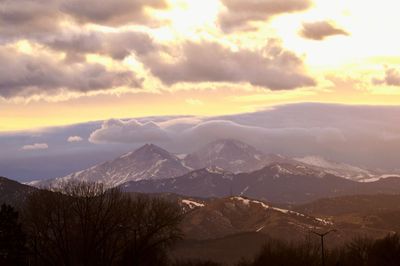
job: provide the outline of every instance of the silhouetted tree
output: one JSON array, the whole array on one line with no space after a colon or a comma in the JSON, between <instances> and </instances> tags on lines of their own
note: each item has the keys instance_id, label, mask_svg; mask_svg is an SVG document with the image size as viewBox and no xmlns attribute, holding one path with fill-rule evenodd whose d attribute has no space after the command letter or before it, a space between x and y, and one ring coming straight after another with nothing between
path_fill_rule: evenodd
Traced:
<instances>
[{"instance_id":1,"label":"silhouetted tree","mask_svg":"<svg viewBox=\"0 0 400 266\"><path fill-rule=\"evenodd\" d=\"M124 246L124 252L121 264L126 265L133 262L136 265L160 265L167 260L167 255L165 251L177 240L183 236L178 226L183 218L183 213L181 209L177 204L173 204L160 198L153 198L141 195L134 198L127 214L130 218L126 228L122 230L127 233Z\"/></svg>"},{"instance_id":2,"label":"silhouetted tree","mask_svg":"<svg viewBox=\"0 0 400 266\"><path fill-rule=\"evenodd\" d=\"M22 232L22 227L19 221L19 216L18 212L14 210L14 208L8 205L2 204L0 212L0 265L5 266L12 266L25 265L26 261L26 237L23 231Z\"/></svg>"},{"instance_id":3,"label":"silhouetted tree","mask_svg":"<svg viewBox=\"0 0 400 266\"><path fill-rule=\"evenodd\" d=\"M363 237L357 237L345 246L345 247L341 249L340 254L340 259L339 259L343 265L361 265L359 266L367 265L367 263L371 247L373 243L373 240Z\"/></svg>"},{"instance_id":4,"label":"silhouetted tree","mask_svg":"<svg viewBox=\"0 0 400 266\"><path fill-rule=\"evenodd\" d=\"M383 265L388 266L396 266L400 265L400 238L398 234L390 234L383 239L377 240L372 244L368 256L368 265L373 266Z\"/></svg>"},{"instance_id":5,"label":"silhouetted tree","mask_svg":"<svg viewBox=\"0 0 400 266\"><path fill-rule=\"evenodd\" d=\"M327 255L326 265L333 266L396 266L400 265L400 238L398 234L388 234L385 238L376 240L365 238L357 238L342 247L336 248L332 250L328 250ZM251 261L242 260L236 266L278 266L282 265L289 266L321 265L318 249L311 246L305 243L289 244L279 241L269 241L262 249L260 253Z\"/></svg>"},{"instance_id":6,"label":"silhouetted tree","mask_svg":"<svg viewBox=\"0 0 400 266\"><path fill-rule=\"evenodd\" d=\"M32 262L36 265L83 265L87 266L94 265L98 266L107 265L162 265L154 262L165 261L165 251L180 235L179 224L182 218L181 210L173 204L157 198L140 197L132 198L117 189L105 190L101 184L69 183L56 192L42 190L32 193L28 198L25 210L25 218L27 231L30 239L30 247L34 256Z\"/></svg>"}]
</instances>

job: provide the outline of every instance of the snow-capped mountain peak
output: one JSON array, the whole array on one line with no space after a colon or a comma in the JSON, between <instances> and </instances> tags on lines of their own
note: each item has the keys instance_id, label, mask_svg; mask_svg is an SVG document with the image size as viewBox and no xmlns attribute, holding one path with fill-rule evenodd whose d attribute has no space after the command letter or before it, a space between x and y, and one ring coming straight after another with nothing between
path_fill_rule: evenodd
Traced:
<instances>
[{"instance_id":1,"label":"snow-capped mountain peak","mask_svg":"<svg viewBox=\"0 0 400 266\"><path fill-rule=\"evenodd\" d=\"M238 140L226 139L217 140L210 143L201 149L185 157L185 164L193 169L197 169L215 166L234 173L247 172L259 169L265 166L265 161L266 155L249 145Z\"/></svg>"},{"instance_id":2,"label":"snow-capped mountain peak","mask_svg":"<svg viewBox=\"0 0 400 266\"><path fill-rule=\"evenodd\" d=\"M56 186L67 181L76 180L90 182L98 182L102 183L107 187L114 187L130 181L136 181L146 179L160 179L169 178L185 174L190 170L183 165L181 160L179 158L165 150L153 144L147 144L134 151L127 153L113 160L102 163L81 171L73 173L67 176L45 181L35 181L30 184L37 186Z\"/></svg>"}]
</instances>

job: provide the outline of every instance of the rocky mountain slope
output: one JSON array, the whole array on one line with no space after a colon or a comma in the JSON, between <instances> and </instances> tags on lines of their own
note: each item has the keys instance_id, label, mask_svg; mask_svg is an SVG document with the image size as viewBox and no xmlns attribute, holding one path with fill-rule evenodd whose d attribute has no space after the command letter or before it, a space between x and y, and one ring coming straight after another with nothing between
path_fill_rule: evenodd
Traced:
<instances>
[{"instance_id":1,"label":"rocky mountain slope","mask_svg":"<svg viewBox=\"0 0 400 266\"><path fill-rule=\"evenodd\" d=\"M30 193L35 190L35 188L28 186L6 178L4 177L0 177L0 204L5 203L13 205L17 205L21 204L28 195Z\"/></svg>"},{"instance_id":2,"label":"rocky mountain slope","mask_svg":"<svg viewBox=\"0 0 400 266\"><path fill-rule=\"evenodd\" d=\"M56 186L64 182L75 180L90 182L100 182L104 184L108 187L114 187L130 181L144 180L145 179L152 180L163 179L178 176L188 172L190 170L183 165L182 161L176 156L157 146L152 144L147 144L132 152L125 154L115 159L92 167L88 169L71 174L67 176L45 181L38 181L29 183L30 185L39 186L47 186L51 185Z\"/></svg>"},{"instance_id":3,"label":"rocky mountain slope","mask_svg":"<svg viewBox=\"0 0 400 266\"><path fill-rule=\"evenodd\" d=\"M207 168L199 170L193 171L180 177L163 180L144 180L136 182L129 182L121 186L123 190L132 192L157 193L167 192L199 197L224 197L234 195L241 195L276 203L295 204L309 202L322 198L357 194L396 193L400 193L400 179L395 177L382 179L374 182L358 182L345 179L315 168L299 164L283 163L273 163L257 171L249 173L232 174L221 169L211 169Z\"/></svg>"},{"instance_id":4,"label":"rocky mountain slope","mask_svg":"<svg viewBox=\"0 0 400 266\"><path fill-rule=\"evenodd\" d=\"M183 224L183 230L187 238L196 239L208 239L224 237L230 235L245 232L258 232L267 234L272 237L278 237L291 240L302 238L304 233L310 230L326 229L333 225L329 221L309 216L290 210L275 207L260 201L250 199L243 197L236 196L226 198L211 200L204 205L188 213Z\"/></svg>"}]
</instances>

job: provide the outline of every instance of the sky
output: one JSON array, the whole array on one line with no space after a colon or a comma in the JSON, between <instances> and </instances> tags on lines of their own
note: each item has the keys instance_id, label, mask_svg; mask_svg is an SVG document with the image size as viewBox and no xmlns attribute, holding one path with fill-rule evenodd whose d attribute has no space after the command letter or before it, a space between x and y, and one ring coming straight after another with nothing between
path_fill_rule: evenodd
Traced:
<instances>
[{"instance_id":1,"label":"sky","mask_svg":"<svg viewBox=\"0 0 400 266\"><path fill-rule=\"evenodd\" d=\"M118 118L164 115L223 115L257 111L273 105L304 102L318 102L357 105L397 105L400 100L400 63L398 29L400 18L397 13L400 4L396 1L348 0L329 1L325 0L252 0L248 1L230 0L100 0L2 0L0 4L0 59L3 63L0 67L0 131L5 132Z\"/></svg>"},{"instance_id":2,"label":"sky","mask_svg":"<svg viewBox=\"0 0 400 266\"><path fill-rule=\"evenodd\" d=\"M320 103L298 103L276 106L259 111L232 115L210 116L158 116L124 119L113 119L63 126L59 126L27 131L0 133L0 175L23 181L61 177L106 161L114 159L147 143L153 143L175 154L186 154L191 153L211 142L221 139L234 139L250 144L266 154L279 154L291 157L318 156L336 162L343 162L373 170L382 170L387 173L400 172L398 153L400 149L400 129L399 124L400 106L344 105Z\"/></svg>"},{"instance_id":3,"label":"sky","mask_svg":"<svg viewBox=\"0 0 400 266\"><path fill-rule=\"evenodd\" d=\"M321 155L330 159L373 168L400 169L396 153L400 144L400 73L399 2L391 0L336 0L125 0L0 0L0 153L0 173L20 180L28 180L60 176L112 158L148 142L156 143L174 152L185 153L218 138L236 138L256 146L263 150L292 156Z\"/></svg>"}]
</instances>

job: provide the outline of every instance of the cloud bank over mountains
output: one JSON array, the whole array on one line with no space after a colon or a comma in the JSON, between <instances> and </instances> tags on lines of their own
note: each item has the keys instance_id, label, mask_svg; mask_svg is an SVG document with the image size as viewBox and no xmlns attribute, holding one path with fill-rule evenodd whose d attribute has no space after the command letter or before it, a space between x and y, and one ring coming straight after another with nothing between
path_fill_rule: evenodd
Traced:
<instances>
[{"instance_id":1,"label":"cloud bank over mountains","mask_svg":"<svg viewBox=\"0 0 400 266\"><path fill-rule=\"evenodd\" d=\"M90 135L89 140L93 143L105 143L109 142L114 143L134 143L157 142L164 141L168 140L168 133L163 130L154 122L150 122L142 123L134 119L127 121L119 120L115 119L111 119L104 122L100 129L96 130Z\"/></svg>"},{"instance_id":2,"label":"cloud bank over mountains","mask_svg":"<svg viewBox=\"0 0 400 266\"><path fill-rule=\"evenodd\" d=\"M135 149L146 143L153 143L175 153L190 153L208 143L220 139L236 139L250 144L267 153L274 153L297 157L312 155L319 155L331 160L373 168L398 169L398 152L400 148L400 127L398 121L400 114L400 106L357 106L309 103L277 106L258 112L233 115L209 117L179 116L149 117L130 119L115 119L47 129L9 134L0 134L0 144L2 148L0 155L0 168L11 177L39 178L59 176L108 160ZM43 161L48 162L47 174L43 172Z\"/></svg>"},{"instance_id":3,"label":"cloud bank over mountains","mask_svg":"<svg viewBox=\"0 0 400 266\"><path fill-rule=\"evenodd\" d=\"M329 104L296 104L277 106L263 111L234 115L214 117L169 117L126 119L114 119L103 121L102 125L90 132L88 140L93 143L119 143L128 144L159 143L180 152L189 152L196 147L218 139L228 138L241 140L261 148L267 151L272 148L271 152L276 152L280 150L288 152L301 153L306 151L317 154L323 153L325 149L347 153L354 153L362 150L383 149L390 144L400 145L400 127L397 120L400 114L400 107L392 106L353 106Z\"/></svg>"},{"instance_id":4,"label":"cloud bank over mountains","mask_svg":"<svg viewBox=\"0 0 400 266\"><path fill-rule=\"evenodd\" d=\"M130 120L113 120L105 121L102 126L91 133L89 140L95 143L139 143L150 142L166 146L170 149L182 152L189 152L193 149L215 140L224 138L237 139L258 147L264 151L294 155L314 154L327 156L339 160L343 158L359 160L395 162L396 149L400 147L400 128L396 122L400 114L400 107L358 106L353 106L322 104L296 104L275 107L269 110L254 113L206 118L196 118L191 122L189 118L183 120L177 119L156 122L152 121L140 122L136 119Z\"/></svg>"}]
</instances>

